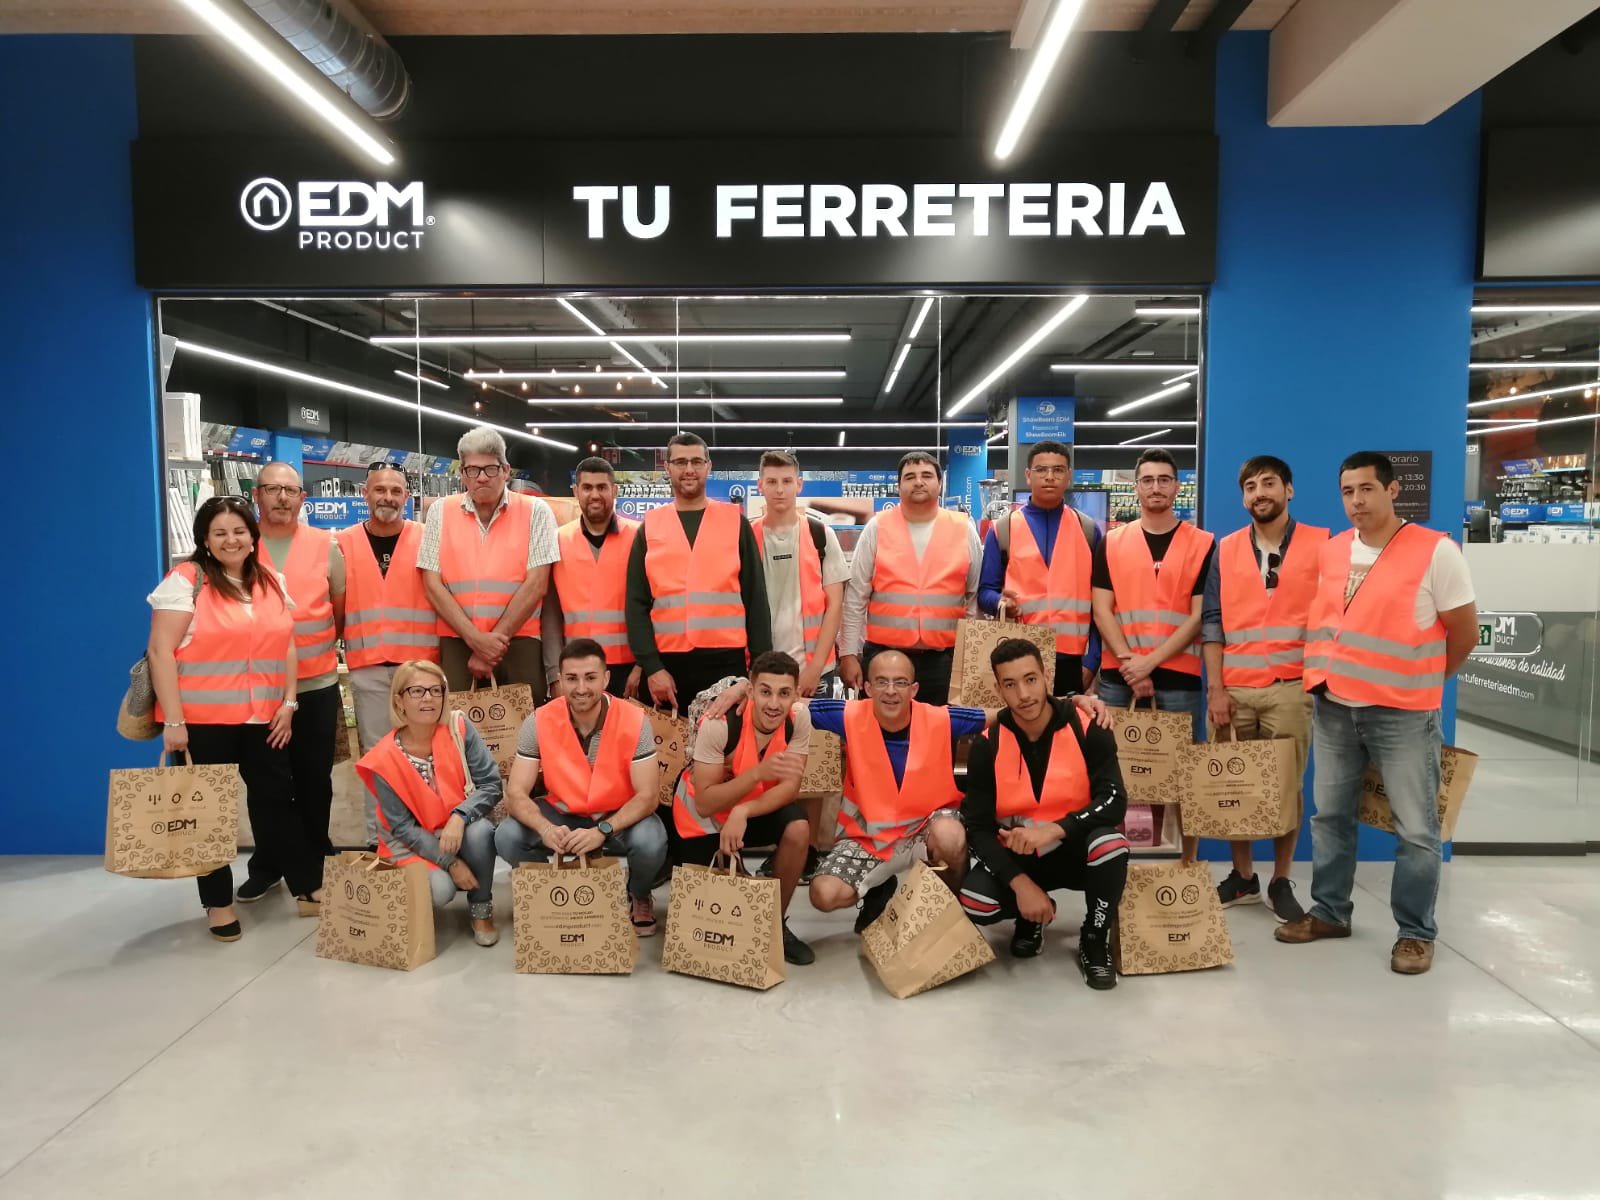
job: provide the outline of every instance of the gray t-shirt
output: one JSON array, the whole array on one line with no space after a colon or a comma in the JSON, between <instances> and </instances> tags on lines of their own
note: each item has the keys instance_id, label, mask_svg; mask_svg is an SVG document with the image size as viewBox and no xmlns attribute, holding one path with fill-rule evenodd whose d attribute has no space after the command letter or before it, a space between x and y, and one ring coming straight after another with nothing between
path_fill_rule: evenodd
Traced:
<instances>
[{"instance_id":1,"label":"gray t-shirt","mask_svg":"<svg viewBox=\"0 0 1600 1200\"><path fill-rule=\"evenodd\" d=\"M536 713L526 718L519 729L516 754L520 758L535 760L539 759L539 749ZM596 763L605 721L612 699L608 696L602 700L602 713L591 734L586 738L579 734L580 741L584 744L587 759L592 764ZM631 760L636 762L655 755L655 742L653 728L647 719L643 724Z\"/></svg>"},{"instance_id":2,"label":"gray t-shirt","mask_svg":"<svg viewBox=\"0 0 1600 1200\"><path fill-rule=\"evenodd\" d=\"M803 667L807 661L802 622L798 538L812 539L812 532L805 525L812 519L802 516L788 529L778 529L764 523L762 533L763 565L772 625L772 648L793 656ZM818 523L824 532L825 542L821 571L822 586L844 583L851 575L835 533L826 524Z\"/></svg>"}]
</instances>

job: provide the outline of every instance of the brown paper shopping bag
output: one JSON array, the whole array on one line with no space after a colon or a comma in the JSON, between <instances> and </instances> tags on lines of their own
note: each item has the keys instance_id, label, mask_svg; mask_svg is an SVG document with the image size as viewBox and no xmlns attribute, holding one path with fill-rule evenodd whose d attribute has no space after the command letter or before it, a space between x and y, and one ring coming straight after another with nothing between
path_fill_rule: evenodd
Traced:
<instances>
[{"instance_id":1,"label":"brown paper shopping bag","mask_svg":"<svg viewBox=\"0 0 1600 1200\"><path fill-rule=\"evenodd\" d=\"M1297 827L1300 779L1296 776L1297 754L1294 738L1283 737L1237 740L1230 724L1228 739L1186 746L1181 749L1179 800L1184 835L1240 841L1279 836Z\"/></svg>"},{"instance_id":2,"label":"brown paper shopping bag","mask_svg":"<svg viewBox=\"0 0 1600 1200\"><path fill-rule=\"evenodd\" d=\"M1044 666L1047 690L1053 688L1055 665L1055 636L1053 627L998 620L963 618L958 620L948 703L989 708L1004 707L995 685L993 671L989 659L993 648L1002 640L1021 637L1039 646Z\"/></svg>"},{"instance_id":3,"label":"brown paper shopping bag","mask_svg":"<svg viewBox=\"0 0 1600 1200\"><path fill-rule=\"evenodd\" d=\"M1113 935L1113 948L1117 970L1123 975L1154 974L1188 971L1224 965L1233 962L1233 950L1216 889L1204 864L1159 863L1130 865Z\"/></svg>"},{"instance_id":4,"label":"brown paper shopping bag","mask_svg":"<svg viewBox=\"0 0 1600 1200\"><path fill-rule=\"evenodd\" d=\"M652 707L629 700L643 710L655 737L660 786L658 801L659 806L670 807L678 778L687 764L690 726L687 718L680 718L671 711Z\"/></svg>"},{"instance_id":5,"label":"brown paper shopping bag","mask_svg":"<svg viewBox=\"0 0 1600 1200\"><path fill-rule=\"evenodd\" d=\"M138 878L184 878L206 875L236 858L242 782L235 764L191 764L115 770L110 771L104 865L108 872Z\"/></svg>"},{"instance_id":6,"label":"brown paper shopping bag","mask_svg":"<svg viewBox=\"0 0 1600 1200\"><path fill-rule=\"evenodd\" d=\"M692 865L679 866L673 869L662 964L667 971L764 990L783 982L787 974L783 954L779 881L738 874L739 861L736 855L724 870Z\"/></svg>"},{"instance_id":7,"label":"brown paper shopping bag","mask_svg":"<svg viewBox=\"0 0 1600 1200\"><path fill-rule=\"evenodd\" d=\"M1182 748L1193 745L1193 726L1190 714L1157 710L1153 707L1140 709L1136 698L1126 707L1112 709L1119 764L1130 802L1145 805L1177 804L1182 798L1182 777L1179 767Z\"/></svg>"},{"instance_id":8,"label":"brown paper shopping bag","mask_svg":"<svg viewBox=\"0 0 1600 1200\"><path fill-rule=\"evenodd\" d=\"M516 973L631 974L638 957L638 938L629 918L624 869L618 859L609 857L581 858L564 865L560 854L549 863L521 863L511 872Z\"/></svg>"},{"instance_id":9,"label":"brown paper shopping bag","mask_svg":"<svg viewBox=\"0 0 1600 1200\"><path fill-rule=\"evenodd\" d=\"M1442 841L1452 840L1461 808L1478 764L1478 755L1452 746L1443 746L1441 750L1440 780L1437 796ZM1390 832L1396 832L1393 816L1380 774L1375 766L1369 766L1363 778L1363 792L1359 809L1359 822Z\"/></svg>"},{"instance_id":10,"label":"brown paper shopping bag","mask_svg":"<svg viewBox=\"0 0 1600 1200\"><path fill-rule=\"evenodd\" d=\"M863 931L860 941L862 953L869 959L889 993L899 1000L921 993L982 967L995 959L993 951L981 933L974 927L943 880L926 864L918 861L906 875L883 914Z\"/></svg>"},{"instance_id":11,"label":"brown paper shopping bag","mask_svg":"<svg viewBox=\"0 0 1600 1200\"><path fill-rule=\"evenodd\" d=\"M511 762L515 756L518 733L523 722L534 710L531 688L525 684L497 685L491 677L491 687L481 687L475 678L471 690L450 694L450 709L464 711L481 736L500 769L502 780L508 775Z\"/></svg>"},{"instance_id":12,"label":"brown paper shopping bag","mask_svg":"<svg viewBox=\"0 0 1600 1200\"><path fill-rule=\"evenodd\" d=\"M435 928L428 873L433 868L421 862L401 866L388 862L369 852L347 851L324 859L323 892L315 953L320 958L408 971L429 961L435 956Z\"/></svg>"}]
</instances>

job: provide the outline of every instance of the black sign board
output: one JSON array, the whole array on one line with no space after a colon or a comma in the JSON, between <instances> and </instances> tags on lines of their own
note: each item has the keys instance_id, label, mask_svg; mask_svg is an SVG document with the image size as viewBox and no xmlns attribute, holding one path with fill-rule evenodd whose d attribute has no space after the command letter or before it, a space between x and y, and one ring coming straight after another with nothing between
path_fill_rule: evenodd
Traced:
<instances>
[{"instance_id":1,"label":"black sign board","mask_svg":"<svg viewBox=\"0 0 1600 1200\"><path fill-rule=\"evenodd\" d=\"M1384 451L1393 465L1396 480L1402 489L1394 505L1396 515L1407 521L1427 524L1431 514L1432 451Z\"/></svg>"},{"instance_id":2,"label":"black sign board","mask_svg":"<svg viewBox=\"0 0 1600 1200\"><path fill-rule=\"evenodd\" d=\"M136 276L141 285L162 289L460 290L533 287L584 288L1114 286L1205 284L1214 271L1217 174L1215 137L1189 134L1047 141L1016 163L997 167L976 143L945 140L454 143L406 145L391 175L375 176L317 144L144 141L134 145Z\"/></svg>"},{"instance_id":3,"label":"black sign board","mask_svg":"<svg viewBox=\"0 0 1600 1200\"><path fill-rule=\"evenodd\" d=\"M1600 275L1600 127L1492 130L1486 135L1483 165L1482 279L1594 278Z\"/></svg>"}]
</instances>

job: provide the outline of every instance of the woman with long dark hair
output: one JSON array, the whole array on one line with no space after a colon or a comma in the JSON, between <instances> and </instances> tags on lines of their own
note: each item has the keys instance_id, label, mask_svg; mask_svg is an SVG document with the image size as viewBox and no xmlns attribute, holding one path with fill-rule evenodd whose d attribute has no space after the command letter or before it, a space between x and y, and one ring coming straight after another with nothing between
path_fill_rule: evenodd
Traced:
<instances>
[{"instance_id":1,"label":"woman with long dark hair","mask_svg":"<svg viewBox=\"0 0 1600 1200\"><path fill-rule=\"evenodd\" d=\"M199 507L194 524L195 552L175 567L148 598L153 611L147 656L167 753L187 752L193 763L236 763L246 788L246 805L257 842L282 864L303 916L316 915L321 895L322 860L307 844L294 813L292 777L286 750L296 703L296 660L290 602L280 579L258 562L259 528L248 503L240 497L210 498ZM197 880L212 936L223 941L237 941L242 931L234 911L232 865L226 865Z\"/></svg>"}]
</instances>

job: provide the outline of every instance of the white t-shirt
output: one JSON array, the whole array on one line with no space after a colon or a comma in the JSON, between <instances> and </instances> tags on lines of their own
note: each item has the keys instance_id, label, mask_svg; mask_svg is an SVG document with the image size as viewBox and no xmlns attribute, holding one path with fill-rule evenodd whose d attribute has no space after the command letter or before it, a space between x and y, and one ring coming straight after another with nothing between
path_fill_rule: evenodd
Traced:
<instances>
[{"instance_id":1,"label":"white t-shirt","mask_svg":"<svg viewBox=\"0 0 1600 1200\"><path fill-rule=\"evenodd\" d=\"M193 614L195 610L194 585L175 569L165 577L154 591L147 596L147 601L154 611L173 611ZM286 581L281 573L277 573L278 582L283 594L286 607L292 610L294 606L288 592ZM176 649L182 649L192 641L192 621ZM248 613L252 607L252 601L248 598L240 602ZM227 576L233 583L243 587L242 579Z\"/></svg>"},{"instance_id":2,"label":"white t-shirt","mask_svg":"<svg viewBox=\"0 0 1600 1200\"><path fill-rule=\"evenodd\" d=\"M774 528L764 522L762 533L763 564L771 617L772 649L792 655L803 667L806 661L801 608L798 537L812 538L811 530L804 525L812 519L801 515L793 526L785 529ZM825 543L821 566L821 580L824 587L845 582L851 574L834 531L824 523L819 523L824 532Z\"/></svg>"}]
</instances>

